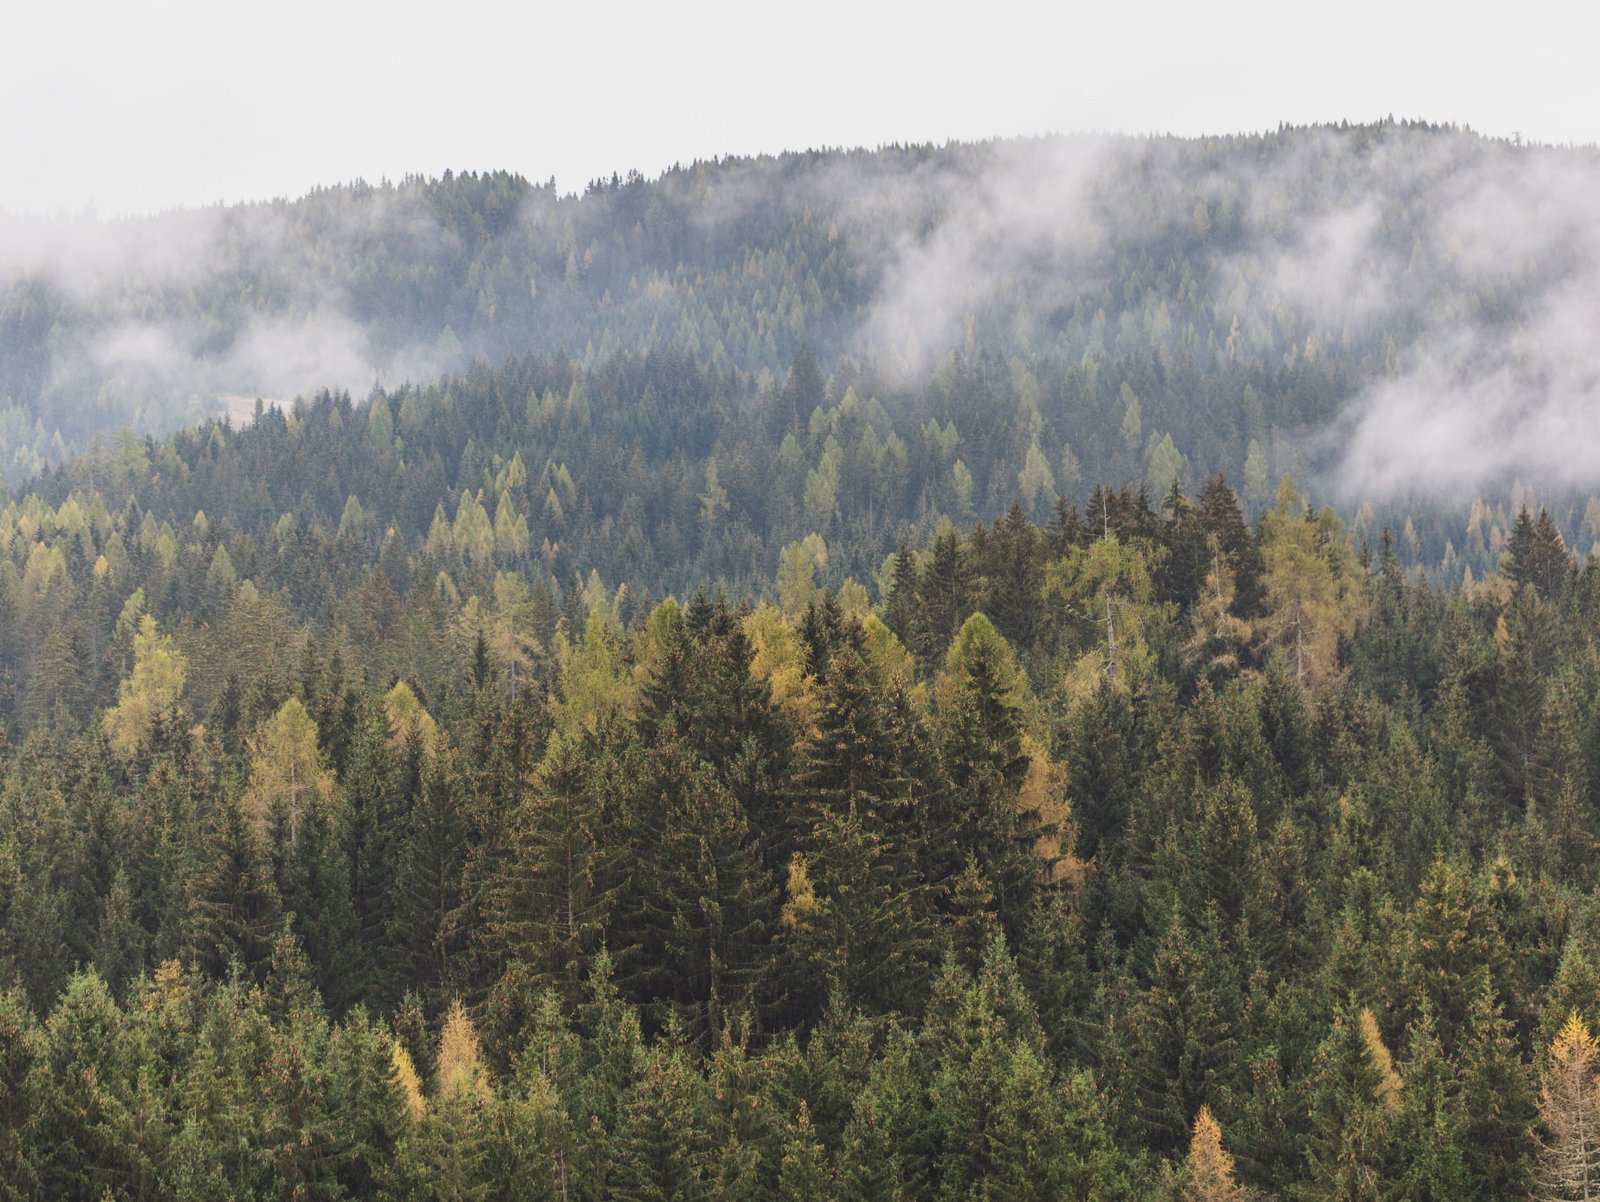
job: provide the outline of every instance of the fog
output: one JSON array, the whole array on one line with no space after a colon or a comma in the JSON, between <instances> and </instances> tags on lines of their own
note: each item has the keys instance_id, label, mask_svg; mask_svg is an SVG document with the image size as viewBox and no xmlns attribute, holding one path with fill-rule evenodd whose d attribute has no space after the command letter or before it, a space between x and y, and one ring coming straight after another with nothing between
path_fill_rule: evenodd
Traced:
<instances>
[{"instance_id":1,"label":"fog","mask_svg":"<svg viewBox=\"0 0 1600 1202\"><path fill-rule=\"evenodd\" d=\"M1462 492L1519 477L1557 486L1600 485L1600 215L1600 157L1591 151L1529 147L1391 127L1363 139L1332 130L1309 131L1267 153L1222 144L1204 164L1171 140L1077 139L1002 144L975 180L945 174L932 181L939 215L929 228L896 241L867 330L882 345L919 347L924 361L960 343L962 321L1004 294L1028 298L1009 306L1013 346L1028 347L1047 316L1081 299L1098 302L1115 255L1185 256L1219 322L1239 318L1264 354L1295 350L1260 335L1288 312L1324 343L1389 350L1341 412L1322 428L1295 432L1308 460L1320 465L1320 484L1345 499ZM1231 210L1236 225L1200 231L1196 203L1207 205L1206 223Z\"/></svg>"},{"instance_id":2,"label":"fog","mask_svg":"<svg viewBox=\"0 0 1600 1202\"><path fill-rule=\"evenodd\" d=\"M1240 355L1274 370L1302 355L1335 354L1355 382L1334 413L1281 431L1324 493L1346 500L1464 493L1519 478L1550 486L1600 486L1600 206L1600 158L1594 151L1521 146L1461 133L1389 125L1210 140L1082 136L760 158L695 165L640 184L638 205L616 190L568 199L514 180L462 220L422 184L322 191L297 202L207 208L111 222L85 218L0 218L0 436L33 413L77 437L126 422L157 430L215 413L223 396L286 399L325 387L353 393L459 369L472 357L614 342L625 347L679 340L698 318L693 297L639 287L641 281L714 275L737 286L753 251L768 253L800 223L821 224L867 299L851 311L811 313L796 338L815 342L826 358L871 357L910 391L950 350L977 347L1007 356ZM753 361L733 346L729 367L780 371L786 359Z\"/></svg>"}]
</instances>

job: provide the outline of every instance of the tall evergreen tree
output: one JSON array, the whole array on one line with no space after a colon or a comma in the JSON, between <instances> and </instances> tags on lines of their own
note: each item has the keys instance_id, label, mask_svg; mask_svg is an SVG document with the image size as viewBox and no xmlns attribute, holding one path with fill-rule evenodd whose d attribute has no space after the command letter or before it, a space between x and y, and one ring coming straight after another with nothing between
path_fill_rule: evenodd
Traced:
<instances>
[{"instance_id":1,"label":"tall evergreen tree","mask_svg":"<svg viewBox=\"0 0 1600 1202\"><path fill-rule=\"evenodd\" d=\"M281 901L259 839L250 826L237 796L226 793L218 802L205 833L194 874L188 878L185 947L209 973L225 975L234 964L257 976L265 971L281 921Z\"/></svg>"}]
</instances>

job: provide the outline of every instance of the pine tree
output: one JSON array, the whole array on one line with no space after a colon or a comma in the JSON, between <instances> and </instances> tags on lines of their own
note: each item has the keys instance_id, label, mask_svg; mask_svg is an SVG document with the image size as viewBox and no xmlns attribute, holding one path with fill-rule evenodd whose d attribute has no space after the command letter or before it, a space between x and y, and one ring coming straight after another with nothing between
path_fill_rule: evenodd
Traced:
<instances>
[{"instance_id":1,"label":"pine tree","mask_svg":"<svg viewBox=\"0 0 1600 1202\"><path fill-rule=\"evenodd\" d=\"M650 621L654 650L639 667L642 674L637 720L639 736L647 743L654 742L663 724L671 717L677 737L703 762L712 766L743 807L761 837L772 865L779 833L778 797L787 771L794 734L775 706L769 684L752 673L754 650L742 624L720 599L715 605L705 602L698 634L670 603L659 608Z\"/></svg>"},{"instance_id":2,"label":"pine tree","mask_svg":"<svg viewBox=\"0 0 1600 1202\"><path fill-rule=\"evenodd\" d=\"M1050 558L1059 559L1065 556L1070 549L1084 545L1085 534L1076 505L1072 504L1064 495L1058 495L1053 507L1054 517L1047 532L1047 547Z\"/></svg>"},{"instance_id":3,"label":"pine tree","mask_svg":"<svg viewBox=\"0 0 1600 1202\"><path fill-rule=\"evenodd\" d=\"M1590 793L1587 768L1581 740L1578 712L1570 683L1562 682L1549 692L1526 770L1527 793L1530 800L1536 803L1549 825L1565 791L1571 789L1578 797L1587 797Z\"/></svg>"},{"instance_id":4,"label":"pine tree","mask_svg":"<svg viewBox=\"0 0 1600 1202\"><path fill-rule=\"evenodd\" d=\"M1544 714L1555 655L1551 634L1550 610L1533 589L1520 591L1496 628L1493 658L1480 677L1471 681L1472 698L1480 709L1480 722L1493 756L1502 799L1511 807L1522 807L1528 793L1529 770Z\"/></svg>"}]
</instances>

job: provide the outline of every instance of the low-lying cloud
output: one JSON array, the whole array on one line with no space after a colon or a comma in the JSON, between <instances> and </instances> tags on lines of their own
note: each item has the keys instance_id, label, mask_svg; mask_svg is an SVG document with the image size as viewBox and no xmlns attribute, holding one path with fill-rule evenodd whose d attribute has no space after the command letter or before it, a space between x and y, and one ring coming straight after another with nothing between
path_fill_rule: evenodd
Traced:
<instances>
[{"instance_id":1,"label":"low-lying cloud","mask_svg":"<svg viewBox=\"0 0 1600 1202\"><path fill-rule=\"evenodd\" d=\"M223 395L288 398L318 388L366 389L458 369L468 355L581 348L599 321L644 306L631 329L682 328L679 314L650 310L648 282L716 270L733 275L789 221L824 229L866 298L833 353L860 353L916 376L972 337L1000 353L1241 355L1271 369L1332 346L1352 370L1315 425L1275 432L1320 472L1320 491L1356 498L1454 493L1521 479L1575 487L1600 485L1600 205L1600 156L1393 125L1202 141L1080 136L743 160L676 171L636 207L620 193L576 201L522 186L499 225L491 206L468 215L469 248L429 202L427 185L317 193L301 201L172 213L135 221L0 218L0 313L52 312L33 342L0 349L0 405L16 379L32 379L43 411L159 427L206 415ZM620 261L622 244L657 207L679 213L690 268L672 258L677 236L656 228ZM592 252L611 274L590 296L583 275ZM813 308L810 317L837 338L841 316ZM454 315L461 342L442 333Z\"/></svg>"},{"instance_id":2,"label":"low-lying cloud","mask_svg":"<svg viewBox=\"0 0 1600 1202\"><path fill-rule=\"evenodd\" d=\"M326 387L362 396L375 382L422 378L461 366L460 358L439 354L437 331L411 339L377 338L345 281L365 258L425 265L449 248L454 237L410 196L372 190L359 204L302 202L207 208L106 222L87 216L0 216L0 312L11 322L2 351L12 371L0 381L0 402L30 407L80 441L96 429L127 423L158 431L218 413L226 396L285 400Z\"/></svg>"},{"instance_id":3,"label":"low-lying cloud","mask_svg":"<svg viewBox=\"0 0 1600 1202\"><path fill-rule=\"evenodd\" d=\"M882 346L920 346L928 357L960 342L962 322L1009 289L1027 289L1028 302L1011 306L1017 344L1026 347L1050 313L1102 294L1107 252L1186 258L1219 325L1233 317L1257 333L1258 352L1296 353L1289 329L1372 348L1366 383L1325 428L1292 432L1307 459L1321 465L1322 486L1346 498L1455 493L1522 478L1575 487L1600 485L1600 208L1600 157L1589 151L1514 146L1448 133L1387 126L1374 131L1306 131L1265 154L1247 144L1219 151L1204 170L1168 140L1070 139L1001 144L976 180L942 178L938 219L896 241L866 333Z\"/></svg>"}]
</instances>

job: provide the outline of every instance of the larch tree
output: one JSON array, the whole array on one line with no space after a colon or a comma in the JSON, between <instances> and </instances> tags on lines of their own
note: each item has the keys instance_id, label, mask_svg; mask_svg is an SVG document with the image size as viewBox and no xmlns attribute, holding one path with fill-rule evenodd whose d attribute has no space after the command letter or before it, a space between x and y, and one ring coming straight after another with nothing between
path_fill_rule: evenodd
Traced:
<instances>
[{"instance_id":1,"label":"larch tree","mask_svg":"<svg viewBox=\"0 0 1600 1202\"><path fill-rule=\"evenodd\" d=\"M1068 671L1066 690L1079 699L1092 691L1101 679L1121 688L1149 661L1143 632L1154 599L1151 563L1155 551L1141 536L1125 539L1110 527L1109 518L1102 512L1103 536L1082 549L1073 549L1047 572L1045 594L1064 604L1069 614L1094 632L1093 643Z\"/></svg>"},{"instance_id":2,"label":"larch tree","mask_svg":"<svg viewBox=\"0 0 1600 1202\"><path fill-rule=\"evenodd\" d=\"M1555 1039L1538 1103L1537 1150L1534 1197L1539 1202L1575 1202L1600 1199L1600 1085L1596 1078L1596 1042L1583 1020L1574 1011Z\"/></svg>"},{"instance_id":3,"label":"larch tree","mask_svg":"<svg viewBox=\"0 0 1600 1202\"><path fill-rule=\"evenodd\" d=\"M500 1127L495 1088L482 1059L477 1033L459 1001L449 1008L440 1037L437 1082L433 1103L421 1117L420 1141L436 1198L458 1202L489 1197L493 1189L492 1166L496 1149L495 1136Z\"/></svg>"},{"instance_id":4,"label":"larch tree","mask_svg":"<svg viewBox=\"0 0 1600 1202\"><path fill-rule=\"evenodd\" d=\"M1208 540L1209 558L1201 589L1192 609L1192 635L1180 648L1185 664L1200 666L1203 670L1223 672L1235 669L1252 636L1250 624L1235 614L1238 592L1234 573L1216 535L1209 535Z\"/></svg>"},{"instance_id":5,"label":"larch tree","mask_svg":"<svg viewBox=\"0 0 1600 1202\"><path fill-rule=\"evenodd\" d=\"M432 756L439 748L442 735L437 724L406 681L397 681L383 697L382 705L389 734L388 746L391 753L401 755L410 741L415 739L425 755Z\"/></svg>"},{"instance_id":6,"label":"larch tree","mask_svg":"<svg viewBox=\"0 0 1600 1202\"><path fill-rule=\"evenodd\" d=\"M284 821L288 845L295 845L301 816L314 797L327 799L333 795L333 774L326 765L319 743L317 726L299 697L290 697L249 741L250 777L243 804L255 828L264 829L270 821Z\"/></svg>"},{"instance_id":7,"label":"larch tree","mask_svg":"<svg viewBox=\"0 0 1600 1202\"><path fill-rule=\"evenodd\" d=\"M1184 1173L1185 1177L1181 1195L1183 1202L1241 1202L1245 1194L1234 1178L1234 1160L1223 1145L1221 1129L1208 1106L1203 1105L1196 1116Z\"/></svg>"},{"instance_id":8,"label":"larch tree","mask_svg":"<svg viewBox=\"0 0 1600 1202\"><path fill-rule=\"evenodd\" d=\"M149 732L155 719L177 707L187 676L187 662L170 637L159 632L154 616L145 614L133 639L134 667L119 686L117 704L106 712L103 723L108 740L116 751L125 756L131 756Z\"/></svg>"},{"instance_id":9,"label":"larch tree","mask_svg":"<svg viewBox=\"0 0 1600 1202\"><path fill-rule=\"evenodd\" d=\"M1263 650L1281 649L1287 654L1301 688L1312 693L1336 668L1339 639L1352 631L1363 610L1362 577L1342 525L1329 509L1315 515L1302 510L1302 499L1292 480L1286 476L1281 484L1276 508L1262 518L1262 551L1265 564L1266 615L1258 626Z\"/></svg>"}]
</instances>

